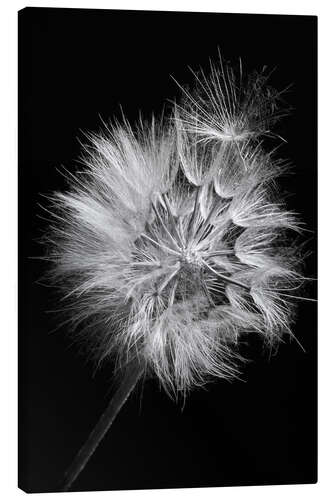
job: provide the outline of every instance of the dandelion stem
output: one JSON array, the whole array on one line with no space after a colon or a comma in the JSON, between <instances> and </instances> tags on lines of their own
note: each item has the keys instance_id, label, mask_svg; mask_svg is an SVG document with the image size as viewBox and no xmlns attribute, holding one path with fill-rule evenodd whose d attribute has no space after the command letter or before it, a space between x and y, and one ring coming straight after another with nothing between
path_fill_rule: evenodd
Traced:
<instances>
[{"instance_id":1,"label":"dandelion stem","mask_svg":"<svg viewBox=\"0 0 333 500\"><path fill-rule=\"evenodd\" d=\"M231 250L222 250L224 251L220 251L212 252L207 254L207 257L211 258L219 256L222 256L234 254L235 253Z\"/></svg>"},{"instance_id":2,"label":"dandelion stem","mask_svg":"<svg viewBox=\"0 0 333 500\"><path fill-rule=\"evenodd\" d=\"M194 206L191 217L189 222L188 229L188 236L187 241L189 242L191 239L193 234L194 228L194 222L197 212L199 198L200 192L200 188L198 185L196 188L195 201Z\"/></svg>"},{"instance_id":3,"label":"dandelion stem","mask_svg":"<svg viewBox=\"0 0 333 500\"><path fill-rule=\"evenodd\" d=\"M204 265L212 272L225 281L238 286L248 291L249 292L250 291L250 287L240 282L226 276L218 272L210 266L204 260Z\"/></svg>"},{"instance_id":4,"label":"dandelion stem","mask_svg":"<svg viewBox=\"0 0 333 500\"><path fill-rule=\"evenodd\" d=\"M244 159L238 143L237 141L234 141L235 145L236 143L236 147L238 151L238 152L243 164L245 171L246 172L248 171L246 163Z\"/></svg>"},{"instance_id":5,"label":"dandelion stem","mask_svg":"<svg viewBox=\"0 0 333 500\"><path fill-rule=\"evenodd\" d=\"M178 256L182 254L181 253L177 251L173 250L167 246L164 245L158 242L152 238L150 238L147 234L143 233L141 235L142 238L146 238L147 239L154 244L162 248L168 252L173 254L174 255Z\"/></svg>"},{"instance_id":6,"label":"dandelion stem","mask_svg":"<svg viewBox=\"0 0 333 500\"><path fill-rule=\"evenodd\" d=\"M168 197L165 193L163 194L162 195L162 200L163 200L169 216L169 218L175 234L179 241L180 245L182 245L182 243L177 227L176 221L172 211Z\"/></svg>"},{"instance_id":7,"label":"dandelion stem","mask_svg":"<svg viewBox=\"0 0 333 500\"><path fill-rule=\"evenodd\" d=\"M72 463L65 474L65 475L59 491L68 491L75 480L82 471L100 443L115 419L119 412L138 382L143 373L144 369L143 365L137 358L128 364L124 370L122 382L113 396L108 406L102 415L86 441L75 457Z\"/></svg>"},{"instance_id":8,"label":"dandelion stem","mask_svg":"<svg viewBox=\"0 0 333 500\"><path fill-rule=\"evenodd\" d=\"M158 293L161 293L172 279L176 276L178 272L180 267L180 263L178 262L176 265L176 269L168 276L167 277L158 289Z\"/></svg>"},{"instance_id":9,"label":"dandelion stem","mask_svg":"<svg viewBox=\"0 0 333 500\"><path fill-rule=\"evenodd\" d=\"M194 239L195 237L199 242L205 234L206 231L209 225L211 218L219 203L219 202L218 198L213 204L208 214L201 227L199 227L194 235Z\"/></svg>"},{"instance_id":10,"label":"dandelion stem","mask_svg":"<svg viewBox=\"0 0 333 500\"><path fill-rule=\"evenodd\" d=\"M164 229L166 233L169 237L170 241L176 246L176 248L180 250L178 243L172 235L168 229L161 216L158 211L154 205L152 205L153 207L154 212L157 218Z\"/></svg>"}]
</instances>

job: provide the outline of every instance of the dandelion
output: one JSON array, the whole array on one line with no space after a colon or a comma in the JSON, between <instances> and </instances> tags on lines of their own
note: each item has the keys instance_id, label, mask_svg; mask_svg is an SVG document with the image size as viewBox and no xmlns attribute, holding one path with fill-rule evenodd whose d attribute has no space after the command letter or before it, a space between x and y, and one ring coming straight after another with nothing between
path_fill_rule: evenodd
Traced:
<instances>
[{"instance_id":1,"label":"dandelion","mask_svg":"<svg viewBox=\"0 0 333 500\"><path fill-rule=\"evenodd\" d=\"M244 78L241 65L237 73L220 62L218 66L211 65L211 75L195 74L196 89L192 93L185 89L183 100L175 106L173 120L140 121L135 129L126 121L107 127L100 133L88 134L83 156L84 170L74 175L68 173L69 189L64 193L55 193L50 199L53 222L47 239L49 244L48 258L53 262L52 278L62 286L71 311L70 322L88 343L90 352L100 361L110 359L125 370L122 384L104 415L68 473L65 485L67 489L88 460L138 380L145 373L154 374L171 397L184 396L192 387L203 385L213 377L231 380L239 376L241 357L237 348L240 338L247 334L259 334L271 349L287 334L292 335L291 326L294 315L293 298L303 279L298 270L300 263L289 233L300 231L301 225L294 213L287 210L277 192L276 179L287 167L264 149L263 137L273 134L271 127L284 113L276 108L280 94L267 86L267 77L259 72Z\"/></svg>"}]
</instances>

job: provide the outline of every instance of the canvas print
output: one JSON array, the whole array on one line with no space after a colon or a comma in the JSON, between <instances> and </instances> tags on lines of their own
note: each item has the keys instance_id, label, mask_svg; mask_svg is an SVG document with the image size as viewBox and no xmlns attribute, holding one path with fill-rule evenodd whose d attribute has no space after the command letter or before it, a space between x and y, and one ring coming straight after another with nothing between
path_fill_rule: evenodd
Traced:
<instances>
[{"instance_id":1,"label":"canvas print","mask_svg":"<svg viewBox=\"0 0 333 500\"><path fill-rule=\"evenodd\" d=\"M28 492L50 492L316 483L316 200L317 146L316 141L317 19L309 16L27 8L19 12L19 487Z\"/></svg>"}]
</instances>

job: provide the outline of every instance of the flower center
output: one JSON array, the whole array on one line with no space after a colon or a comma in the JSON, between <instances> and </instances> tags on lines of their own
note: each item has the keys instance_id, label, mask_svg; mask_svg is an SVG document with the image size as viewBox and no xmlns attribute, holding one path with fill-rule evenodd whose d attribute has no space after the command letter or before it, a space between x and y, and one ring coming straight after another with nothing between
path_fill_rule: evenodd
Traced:
<instances>
[{"instance_id":1,"label":"flower center","mask_svg":"<svg viewBox=\"0 0 333 500\"><path fill-rule=\"evenodd\" d=\"M188 248L187 248L182 251L181 260L182 263L194 264L196 265L201 263L201 259L197 252L192 249Z\"/></svg>"}]
</instances>

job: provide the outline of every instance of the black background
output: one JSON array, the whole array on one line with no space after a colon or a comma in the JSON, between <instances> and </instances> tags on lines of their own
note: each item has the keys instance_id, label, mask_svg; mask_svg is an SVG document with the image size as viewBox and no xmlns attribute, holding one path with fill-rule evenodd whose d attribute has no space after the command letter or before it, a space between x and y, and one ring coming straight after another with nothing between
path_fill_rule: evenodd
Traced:
<instances>
[{"instance_id":1,"label":"black background","mask_svg":"<svg viewBox=\"0 0 333 500\"><path fill-rule=\"evenodd\" d=\"M19 260L20 281L19 302L19 486L29 492L55 491L64 471L96 422L112 394L112 366L105 366L95 374L93 367L71 342L64 327L57 329L60 317L49 311L59 307L55 291L37 283L47 268L43 262L31 258L42 254L43 250L37 241L45 227L39 203L46 204L41 195L64 187L64 180L56 169L62 165L72 171L78 167L77 158L80 152L81 130L98 130L102 119L121 116L119 104L132 124L141 110L144 115L160 112L167 100L179 96L180 92L170 74L181 83L191 83L192 78L187 66L208 68L209 58L216 58L218 46L225 58L235 60L241 55L245 70L277 67L271 78L271 86L282 89L292 82L293 86L286 97L295 110L277 129L288 142L281 147L280 154L294 163L294 175L282 181L282 187L291 193L289 205L301 214L309 229L315 231L316 221L316 18L298 16L241 15L26 8L19 13ZM216 381L189 394L184 407L171 401L154 380L148 381L133 394L99 448L73 486L75 490L128 489L295 483L316 482L317 439L316 427L316 308L310 301L299 304L299 313L294 332L306 351L302 351L295 341L284 343L272 358L255 339L241 349L252 361L243 367L243 381L232 382ZM307 260L306 275L316 276L315 233L306 233L312 253Z\"/></svg>"}]
</instances>

